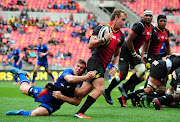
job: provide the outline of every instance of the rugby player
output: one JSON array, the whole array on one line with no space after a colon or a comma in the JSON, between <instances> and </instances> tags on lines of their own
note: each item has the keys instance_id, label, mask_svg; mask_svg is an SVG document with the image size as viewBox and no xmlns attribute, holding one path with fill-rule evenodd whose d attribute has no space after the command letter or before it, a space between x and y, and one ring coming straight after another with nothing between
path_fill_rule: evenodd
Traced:
<instances>
[{"instance_id":1,"label":"rugby player","mask_svg":"<svg viewBox=\"0 0 180 122\"><path fill-rule=\"evenodd\" d=\"M172 77L173 75L172 80L170 84L170 88L169 86L167 90L167 95L165 96L154 98L152 102L154 107L157 109L155 110L161 110L161 106L164 105L166 105L172 107L179 107L180 97L180 67L178 68L174 71L173 70Z\"/></svg>"},{"instance_id":2,"label":"rugby player","mask_svg":"<svg viewBox=\"0 0 180 122\"><path fill-rule=\"evenodd\" d=\"M146 88L139 90L138 90L127 95L127 97L123 96L118 97L118 99L122 107L126 107L127 106L126 104L126 100L131 99L132 99L136 98L139 93L152 93L152 92L157 90L162 84L166 84L166 79L168 76L170 74L176 69L179 67L180 67L180 58L179 54L172 53L174 54L173 55L168 56L166 60L160 60L156 61L156 59L151 65L150 73L147 86Z\"/></svg>"},{"instance_id":3,"label":"rugby player","mask_svg":"<svg viewBox=\"0 0 180 122\"><path fill-rule=\"evenodd\" d=\"M38 60L35 66L33 73L33 78L31 84L31 85L35 85L35 84L34 82L37 75L37 73L40 67L42 66L44 67L46 72L52 77L53 82L57 81L56 80L55 78L50 71L48 67L48 64L47 55L51 54L51 52L49 48L48 48L46 44L43 44L43 40L42 37L39 37L38 40L39 45L36 46L36 48L38 52Z\"/></svg>"},{"instance_id":4,"label":"rugby player","mask_svg":"<svg viewBox=\"0 0 180 122\"><path fill-rule=\"evenodd\" d=\"M118 87L121 92L123 96L127 96L126 91L128 91L130 85L134 84L135 85L140 83L141 82L141 78L144 76L145 70L145 65L139 52L139 50L143 44L145 44L144 48L144 52L148 52L148 48L153 29L154 29L151 23L153 16L153 12L150 10L145 10L143 14L143 17L141 21L134 24L131 30L130 31L126 41L123 45L122 48L120 55L119 62L119 75L114 78L108 88L106 89L105 90L103 94L107 102L108 103L112 105L113 103L113 102L110 95L111 91L122 81L125 79L128 73L129 68L129 64L134 68L136 72L134 73L126 83Z\"/></svg>"},{"instance_id":5,"label":"rugby player","mask_svg":"<svg viewBox=\"0 0 180 122\"><path fill-rule=\"evenodd\" d=\"M20 50L18 48L17 50L17 45L15 44L13 44L12 51L12 58L8 60L9 64L13 59L14 61L13 67L20 69L22 69L23 62L22 64L22 62L23 56ZM19 84L18 80L16 76L14 76L15 82L12 84Z\"/></svg>"},{"instance_id":6,"label":"rugby player","mask_svg":"<svg viewBox=\"0 0 180 122\"><path fill-rule=\"evenodd\" d=\"M35 102L39 102L41 103L39 107L34 110L27 111L23 110L15 111L9 111L5 114L8 115L15 115L34 116L42 116L51 115L51 114L59 109L60 109L61 105L65 102L69 103L73 105L79 105L82 99L83 98L74 97L74 95L75 94L71 93L75 91L67 90L70 92L59 91L49 92L49 94L46 94L41 97L39 97L39 95L44 88L35 86L31 86L29 80L26 78L27 72L19 70L15 68L11 69L10 68L10 72L16 75L20 78L20 90L23 94L31 96L34 98L35 98ZM85 71L86 69L86 62L83 60L81 59L77 61L73 68L74 69L68 69L64 70L60 77L59 77L54 85L55 87L58 86L61 88L69 89L73 89L76 87L80 87L83 81L91 79L95 77L96 76L96 72L95 71L91 71L86 74L87 75L81 76Z\"/></svg>"}]
</instances>

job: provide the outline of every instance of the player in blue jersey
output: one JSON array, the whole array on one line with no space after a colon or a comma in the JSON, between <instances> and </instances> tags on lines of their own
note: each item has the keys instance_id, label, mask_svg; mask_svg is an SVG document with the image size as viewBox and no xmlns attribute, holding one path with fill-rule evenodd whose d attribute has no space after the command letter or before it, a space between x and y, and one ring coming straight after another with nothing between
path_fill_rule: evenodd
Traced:
<instances>
[{"instance_id":1,"label":"player in blue jersey","mask_svg":"<svg viewBox=\"0 0 180 122\"><path fill-rule=\"evenodd\" d=\"M36 48L38 52L38 60L35 66L34 71L33 78L31 84L31 85L35 85L34 81L36 76L37 76L37 73L40 67L42 66L44 67L46 72L52 77L53 82L57 81L55 80L55 76L54 78L48 67L47 55L51 53L50 49L48 48L46 44L43 44L43 40L42 37L39 37L38 40L39 45L36 46Z\"/></svg>"},{"instance_id":2,"label":"player in blue jersey","mask_svg":"<svg viewBox=\"0 0 180 122\"><path fill-rule=\"evenodd\" d=\"M12 58L8 60L9 64L13 59L14 61L13 67L20 69L22 69L22 61L23 55L22 55L20 50L18 49L17 48L16 44L13 44L12 50L13 48L12 53ZM16 76L14 76L15 81L14 84L19 84L19 83Z\"/></svg>"},{"instance_id":3,"label":"player in blue jersey","mask_svg":"<svg viewBox=\"0 0 180 122\"><path fill-rule=\"evenodd\" d=\"M23 110L15 111L9 111L5 114L8 115L15 115L34 116L42 116L51 115L51 114L59 109L60 109L61 105L65 102L69 103L73 105L79 105L82 99L83 98L74 97L74 94L71 92L74 92L74 90L70 91L69 89L73 89L76 87L77 87L81 86L82 82L86 80L89 80L95 77L96 73L95 71L91 71L86 74L87 75L81 76L85 71L86 69L86 62L83 60L81 59L77 61L73 69L67 69L63 71L63 72L56 82L53 86L55 87L59 86L57 87L64 89L68 89L68 92L62 91L63 90L59 91L50 92L47 94L45 94L41 97L39 97L39 95L44 88L35 86L31 86L28 79L26 77L27 72L16 69L17 68L10 69L10 72L16 75L20 78L20 91L24 94L31 96L35 98L35 102L39 102L41 103L39 107L33 110L27 111Z\"/></svg>"}]
</instances>

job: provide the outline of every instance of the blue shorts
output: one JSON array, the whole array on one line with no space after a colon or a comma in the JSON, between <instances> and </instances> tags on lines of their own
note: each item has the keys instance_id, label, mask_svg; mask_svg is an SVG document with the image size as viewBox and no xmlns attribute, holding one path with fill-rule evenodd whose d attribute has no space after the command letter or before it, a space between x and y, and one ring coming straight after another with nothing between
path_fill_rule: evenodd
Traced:
<instances>
[{"instance_id":1,"label":"blue shorts","mask_svg":"<svg viewBox=\"0 0 180 122\"><path fill-rule=\"evenodd\" d=\"M113 66L110 62L108 65L108 69L111 69Z\"/></svg>"},{"instance_id":2,"label":"blue shorts","mask_svg":"<svg viewBox=\"0 0 180 122\"><path fill-rule=\"evenodd\" d=\"M61 108L59 107L64 103L62 100L54 99L56 98L52 97L52 93L50 92L44 95L40 98L38 98L38 97L40 93L44 88L43 87L39 87L35 86L33 89L33 93L35 100L35 102L40 102L41 104L39 105L47 109L49 113L50 114L51 114L57 110Z\"/></svg>"},{"instance_id":3,"label":"blue shorts","mask_svg":"<svg viewBox=\"0 0 180 122\"><path fill-rule=\"evenodd\" d=\"M20 69L22 69L22 60L19 64L19 66L16 65L17 62L16 61L13 65L13 67Z\"/></svg>"},{"instance_id":4,"label":"blue shorts","mask_svg":"<svg viewBox=\"0 0 180 122\"><path fill-rule=\"evenodd\" d=\"M47 61L43 62L38 61L36 64L40 66L42 66L46 68L48 68L48 62Z\"/></svg>"}]
</instances>

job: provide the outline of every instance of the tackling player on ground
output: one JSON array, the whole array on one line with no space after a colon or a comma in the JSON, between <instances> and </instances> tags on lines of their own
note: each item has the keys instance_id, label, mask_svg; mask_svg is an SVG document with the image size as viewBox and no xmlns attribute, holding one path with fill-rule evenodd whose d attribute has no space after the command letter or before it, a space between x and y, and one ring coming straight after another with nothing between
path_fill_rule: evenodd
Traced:
<instances>
[{"instance_id":1,"label":"tackling player on ground","mask_svg":"<svg viewBox=\"0 0 180 122\"><path fill-rule=\"evenodd\" d=\"M17 68L10 69L10 72L14 74L20 78L20 90L23 94L31 96L34 98L35 98L35 102L39 102L41 103L39 107L34 110L27 111L23 110L15 111L9 111L5 114L8 115L15 115L34 116L42 116L51 115L51 114L59 109L60 109L61 105L65 102L69 103L73 105L79 105L82 99L83 98L74 97L74 91L73 89L77 87L80 87L83 81L91 79L95 77L96 73L97 72L92 71L87 73L86 75L82 76L81 75L85 72L86 68L86 62L83 60L81 59L77 61L73 69L67 69L63 71L63 72L54 85L51 84L51 86L55 87L59 86L58 88L66 89L66 92L65 90L60 92L60 91L49 92L49 94L44 94L43 96L39 97L39 95L42 91L45 88L35 86L31 86L29 80L26 78L27 72L16 69Z\"/></svg>"}]
</instances>

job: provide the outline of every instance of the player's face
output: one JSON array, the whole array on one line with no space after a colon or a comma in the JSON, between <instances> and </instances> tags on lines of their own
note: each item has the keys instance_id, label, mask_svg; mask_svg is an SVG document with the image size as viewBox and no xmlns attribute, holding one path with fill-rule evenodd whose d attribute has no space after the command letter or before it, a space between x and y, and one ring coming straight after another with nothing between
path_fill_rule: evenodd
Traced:
<instances>
[{"instance_id":1,"label":"player's face","mask_svg":"<svg viewBox=\"0 0 180 122\"><path fill-rule=\"evenodd\" d=\"M118 30L125 24L125 21L127 17L126 17L125 13L121 13L119 19L117 16L115 23L115 29Z\"/></svg>"},{"instance_id":2,"label":"player's face","mask_svg":"<svg viewBox=\"0 0 180 122\"><path fill-rule=\"evenodd\" d=\"M144 19L145 23L150 24L153 18L154 17L150 14L147 14L143 16L143 21Z\"/></svg>"},{"instance_id":3,"label":"player's face","mask_svg":"<svg viewBox=\"0 0 180 122\"><path fill-rule=\"evenodd\" d=\"M13 44L12 49L15 50L16 48L16 44Z\"/></svg>"},{"instance_id":4,"label":"player's face","mask_svg":"<svg viewBox=\"0 0 180 122\"><path fill-rule=\"evenodd\" d=\"M158 27L161 28L165 28L167 21L166 19L162 18L160 19L159 19L158 23Z\"/></svg>"},{"instance_id":5,"label":"player's face","mask_svg":"<svg viewBox=\"0 0 180 122\"><path fill-rule=\"evenodd\" d=\"M38 42L41 46L43 42L43 40L42 39L38 39Z\"/></svg>"},{"instance_id":6,"label":"player's face","mask_svg":"<svg viewBox=\"0 0 180 122\"><path fill-rule=\"evenodd\" d=\"M85 72L86 66L85 64L77 63L76 63L73 69L74 76L75 75L80 76L81 75Z\"/></svg>"}]
</instances>

